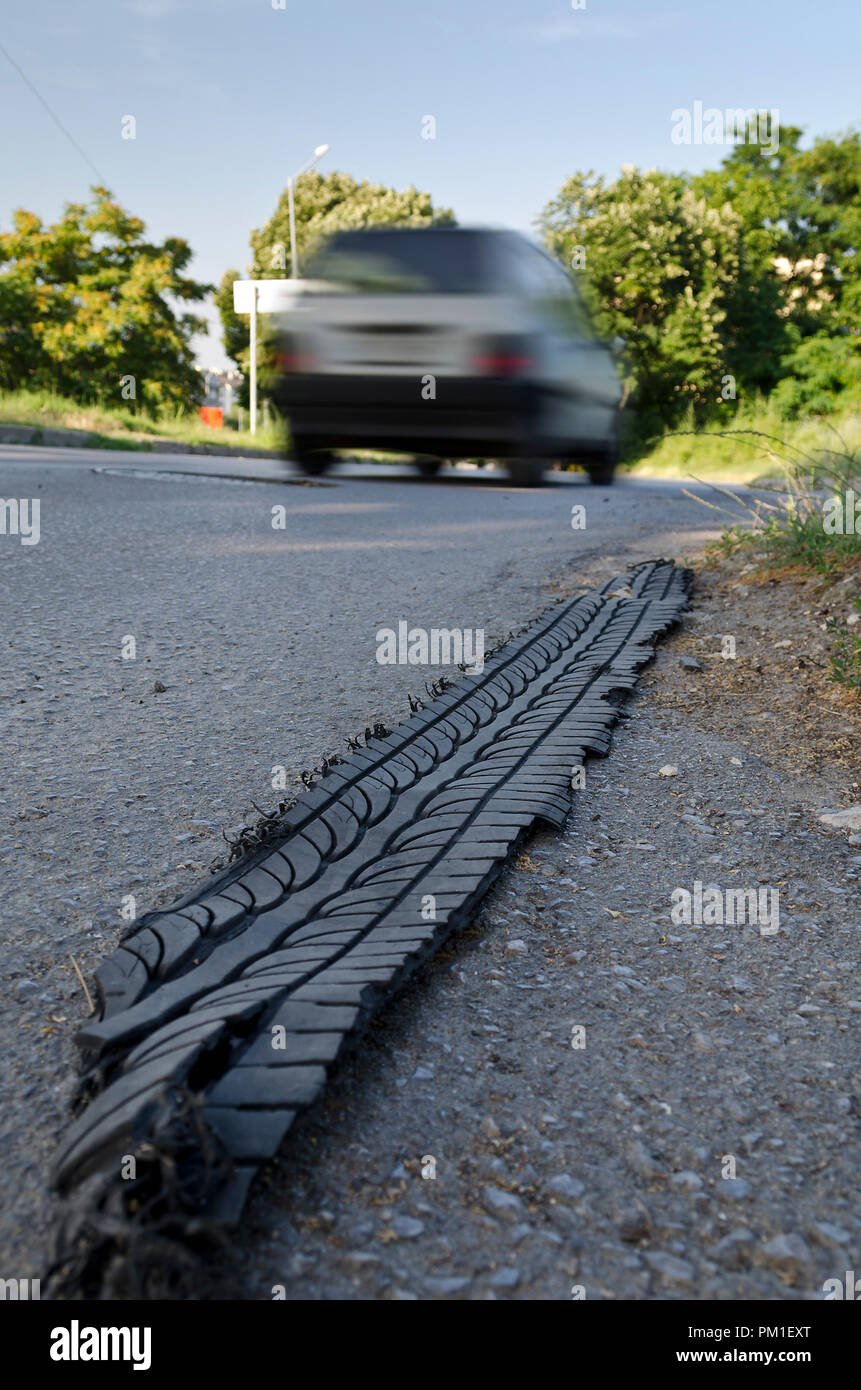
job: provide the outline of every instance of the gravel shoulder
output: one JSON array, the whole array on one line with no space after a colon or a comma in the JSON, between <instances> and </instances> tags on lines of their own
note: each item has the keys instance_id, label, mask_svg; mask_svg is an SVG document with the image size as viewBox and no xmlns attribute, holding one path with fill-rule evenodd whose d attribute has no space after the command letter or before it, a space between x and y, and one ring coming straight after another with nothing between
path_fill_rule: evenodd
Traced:
<instances>
[{"instance_id":1,"label":"gravel shoulder","mask_svg":"<svg viewBox=\"0 0 861 1390\"><path fill-rule=\"evenodd\" d=\"M375 1026L359 1067L344 1066L320 1106L296 1127L252 1203L236 1249L246 1297L298 1299L807 1299L823 1297L823 1282L857 1267L861 1230L856 1197L861 1085L857 1045L859 1011L857 886L861 852L817 820L818 811L858 800L858 708L812 679L801 706L784 640L814 657L821 635L816 612L799 622L802 587L746 584L738 560L700 574L693 622L660 647L618 729L609 759L591 763L565 834L538 834L451 950L427 966ZM780 930L764 936L757 925L675 925L670 918L671 893L696 881L721 886L778 889ZM730 625L738 638L737 660L707 660ZM800 717L783 737L782 698L794 699ZM702 672L680 666L695 653Z\"/></svg>"}]
</instances>

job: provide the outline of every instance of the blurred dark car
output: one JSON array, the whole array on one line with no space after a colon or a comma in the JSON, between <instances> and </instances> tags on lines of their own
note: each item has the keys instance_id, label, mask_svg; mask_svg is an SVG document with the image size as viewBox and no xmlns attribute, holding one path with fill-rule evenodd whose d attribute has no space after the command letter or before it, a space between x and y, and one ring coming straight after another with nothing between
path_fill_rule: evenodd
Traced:
<instances>
[{"instance_id":1,"label":"blurred dark car","mask_svg":"<svg viewBox=\"0 0 861 1390\"><path fill-rule=\"evenodd\" d=\"M510 231L457 228L382 228L347 231L333 236L309 267L307 287L278 321L280 379L274 393L275 404L289 417L295 459L307 474L324 473L337 449L372 449L412 454L421 472L432 475L446 458L504 459L510 475L518 484L538 483L546 467L556 460L581 462L593 483L611 483L616 460L621 387L609 347L595 337L573 282L559 264L524 237Z\"/></svg>"}]
</instances>

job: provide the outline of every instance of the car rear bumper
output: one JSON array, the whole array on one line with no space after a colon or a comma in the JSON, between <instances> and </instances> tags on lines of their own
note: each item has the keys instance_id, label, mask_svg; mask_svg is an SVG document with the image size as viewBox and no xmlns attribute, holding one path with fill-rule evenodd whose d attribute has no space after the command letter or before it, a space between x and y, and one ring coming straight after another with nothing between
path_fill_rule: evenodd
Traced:
<instances>
[{"instance_id":1,"label":"car rear bumper","mask_svg":"<svg viewBox=\"0 0 861 1390\"><path fill-rule=\"evenodd\" d=\"M324 448L375 447L397 451L449 454L490 453L513 456L531 453L536 445L536 426L540 415L541 391L533 382L521 380L437 377L433 383L434 399L422 399L430 384L421 376L400 377L292 374L283 376L274 394L275 404L288 416L292 433L309 446Z\"/></svg>"}]
</instances>

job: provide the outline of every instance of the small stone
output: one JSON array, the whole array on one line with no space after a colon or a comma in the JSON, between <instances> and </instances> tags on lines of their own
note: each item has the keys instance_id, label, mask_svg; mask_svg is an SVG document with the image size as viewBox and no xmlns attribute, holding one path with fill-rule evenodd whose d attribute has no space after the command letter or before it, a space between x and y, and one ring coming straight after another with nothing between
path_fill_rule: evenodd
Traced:
<instances>
[{"instance_id":1,"label":"small stone","mask_svg":"<svg viewBox=\"0 0 861 1390\"><path fill-rule=\"evenodd\" d=\"M434 1079L434 1072L432 1068L420 1065L415 1070L412 1077L413 1080L430 1080Z\"/></svg>"},{"instance_id":2,"label":"small stone","mask_svg":"<svg viewBox=\"0 0 861 1390\"><path fill-rule=\"evenodd\" d=\"M661 1176L662 1170L656 1159L651 1155L640 1139L635 1139L628 1144L625 1151L626 1157L630 1165L641 1177L648 1178Z\"/></svg>"},{"instance_id":3,"label":"small stone","mask_svg":"<svg viewBox=\"0 0 861 1390\"><path fill-rule=\"evenodd\" d=\"M821 1013L821 1008L813 1004L806 1003L798 1007L796 1013L803 1017L811 1017Z\"/></svg>"},{"instance_id":4,"label":"small stone","mask_svg":"<svg viewBox=\"0 0 861 1390\"><path fill-rule=\"evenodd\" d=\"M424 1230L424 1223L419 1219L401 1215L396 1217L392 1220L390 1228L402 1239L413 1239L419 1236Z\"/></svg>"},{"instance_id":5,"label":"small stone","mask_svg":"<svg viewBox=\"0 0 861 1390\"><path fill-rule=\"evenodd\" d=\"M683 656L679 660L680 666L688 670L702 671L704 669L701 665L695 658Z\"/></svg>"},{"instance_id":6,"label":"small stone","mask_svg":"<svg viewBox=\"0 0 861 1390\"><path fill-rule=\"evenodd\" d=\"M156 680L154 684L153 689L154 693L165 693L166 688L160 680Z\"/></svg>"},{"instance_id":7,"label":"small stone","mask_svg":"<svg viewBox=\"0 0 861 1390\"><path fill-rule=\"evenodd\" d=\"M441 1277L429 1276L424 1279L424 1286L430 1293L447 1294L456 1292L466 1287L469 1282L469 1278L451 1276L447 1277Z\"/></svg>"},{"instance_id":8,"label":"small stone","mask_svg":"<svg viewBox=\"0 0 861 1390\"><path fill-rule=\"evenodd\" d=\"M584 1195L586 1189L583 1183L569 1175L563 1174L551 1178L547 1185L548 1189L558 1197L570 1200L575 1200Z\"/></svg>"},{"instance_id":9,"label":"small stone","mask_svg":"<svg viewBox=\"0 0 861 1390\"><path fill-rule=\"evenodd\" d=\"M817 817L821 823L839 829L849 830L854 832L861 831L861 802L837 812L821 814Z\"/></svg>"},{"instance_id":10,"label":"small stone","mask_svg":"<svg viewBox=\"0 0 861 1390\"><path fill-rule=\"evenodd\" d=\"M665 1278L678 1283L688 1284L693 1281L694 1273L693 1266L687 1261L666 1252L650 1252L645 1253L645 1261L650 1267Z\"/></svg>"},{"instance_id":11,"label":"small stone","mask_svg":"<svg viewBox=\"0 0 861 1390\"><path fill-rule=\"evenodd\" d=\"M735 766L743 766L743 761L739 758L734 756L730 758L730 763Z\"/></svg>"},{"instance_id":12,"label":"small stone","mask_svg":"<svg viewBox=\"0 0 861 1390\"><path fill-rule=\"evenodd\" d=\"M507 1288L515 1288L519 1284L521 1276L519 1270L513 1267L501 1267L491 1275L488 1282L494 1287Z\"/></svg>"},{"instance_id":13,"label":"small stone","mask_svg":"<svg viewBox=\"0 0 861 1390\"><path fill-rule=\"evenodd\" d=\"M669 764L666 764L659 769L659 776L664 777L674 777L678 775L679 770L677 766Z\"/></svg>"},{"instance_id":14,"label":"small stone","mask_svg":"<svg viewBox=\"0 0 861 1390\"><path fill-rule=\"evenodd\" d=\"M728 1179L722 1181L718 1190L718 1195L734 1200L742 1200L749 1196L751 1191L751 1185L747 1180L740 1178Z\"/></svg>"},{"instance_id":15,"label":"small stone","mask_svg":"<svg viewBox=\"0 0 861 1390\"><path fill-rule=\"evenodd\" d=\"M635 1210L622 1215L618 1224L618 1228L621 1239L627 1243L636 1243L648 1237L652 1230L652 1223L646 1211Z\"/></svg>"},{"instance_id":16,"label":"small stone","mask_svg":"<svg viewBox=\"0 0 861 1390\"><path fill-rule=\"evenodd\" d=\"M783 648L787 648L793 645L791 639L784 639L773 644L774 648L778 649Z\"/></svg>"},{"instance_id":17,"label":"small stone","mask_svg":"<svg viewBox=\"0 0 861 1390\"><path fill-rule=\"evenodd\" d=\"M512 1218L516 1216L521 1217L525 1214L525 1207L522 1199L515 1194L504 1190L492 1187L485 1187L483 1197L484 1203L492 1212L498 1215Z\"/></svg>"},{"instance_id":18,"label":"small stone","mask_svg":"<svg viewBox=\"0 0 861 1390\"><path fill-rule=\"evenodd\" d=\"M813 1230L818 1243L828 1248L838 1248L849 1245L852 1239L850 1232L831 1223L825 1222L813 1222Z\"/></svg>"},{"instance_id":19,"label":"small stone","mask_svg":"<svg viewBox=\"0 0 861 1390\"><path fill-rule=\"evenodd\" d=\"M703 1185L703 1180L699 1175L691 1170L686 1170L673 1174L670 1180L672 1185L683 1191L692 1192L699 1191Z\"/></svg>"},{"instance_id":20,"label":"small stone","mask_svg":"<svg viewBox=\"0 0 861 1390\"><path fill-rule=\"evenodd\" d=\"M745 1228L741 1227L732 1229L724 1238L720 1240L715 1248L715 1252L719 1259L731 1266L736 1266L746 1262L752 1252L754 1241L752 1234Z\"/></svg>"},{"instance_id":21,"label":"small stone","mask_svg":"<svg viewBox=\"0 0 861 1390\"><path fill-rule=\"evenodd\" d=\"M803 1238L797 1233L781 1234L769 1241L762 1249L762 1254L766 1261L779 1267L789 1269L796 1269L809 1263L811 1258L811 1253Z\"/></svg>"},{"instance_id":22,"label":"small stone","mask_svg":"<svg viewBox=\"0 0 861 1390\"><path fill-rule=\"evenodd\" d=\"M505 949L507 952L521 954L527 953L528 949L526 942L522 939L512 939L507 942Z\"/></svg>"}]
</instances>

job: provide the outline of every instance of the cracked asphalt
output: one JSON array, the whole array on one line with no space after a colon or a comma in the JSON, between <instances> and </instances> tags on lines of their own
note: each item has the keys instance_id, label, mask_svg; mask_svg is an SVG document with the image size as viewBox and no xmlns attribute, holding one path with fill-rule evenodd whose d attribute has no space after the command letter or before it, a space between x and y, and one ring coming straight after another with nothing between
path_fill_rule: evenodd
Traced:
<instances>
[{"instance_id":1,"label":"cracked asphalt","mask_svg":"<svg viewBox=\"0 0 861 1390\"><path fill-rule=\"evenodd\" d=\"M302 1123L256 1195L236 1245L240 1295L332 1298L569 1297L807 1297L858 1258L852 1151L844 1137L858 1106L850 1023L858 986L844 840L818 830L812 858L809 800L737 741L640 697L607 762L594 764L564 836L538 835L519 865L504 874L468 934L416 976ZM431 484L368 464L309 485L265 462L0 447L0 496L41 500L41 540L31 547L1 536L3 660L0 685L4 753L0 823L4 957L0 1268L23 1278L41 1272L56 1208L46 1186L57 1133L67 1121L76 1063L72 1034L88 1010L71 958L86 978L122 935L131 894L138 914L193 888L251 803L273 807L272 768L285 768L287 785L365 725L406 716L408 695L442 670L376 664L378 627L483 627L490 647L557 597L644 558L689 556L716 532L713 516L672 483L623 480L614 489L590 489L580 475L558 475L536 492L466 471ZM749 929L667 933L667 901L673 887L735 871L773 883L789 869L810 892L831 881L830 916L794 921L776 944ZM733 850L710 842L709 806L738 802ZM667 761L681 766L678 782L653 775ZM573 505L586 504L586 529L571 529ZM586 1048L571 1048L572 1027L586 1027ZM737 1161L729 1187L720 1167L727 1154ZM424 1157L434 1158L436 1178L421 1177ZM273 508L285 507L284 529L273 529Z\"/></svg>"}]
</instances>

